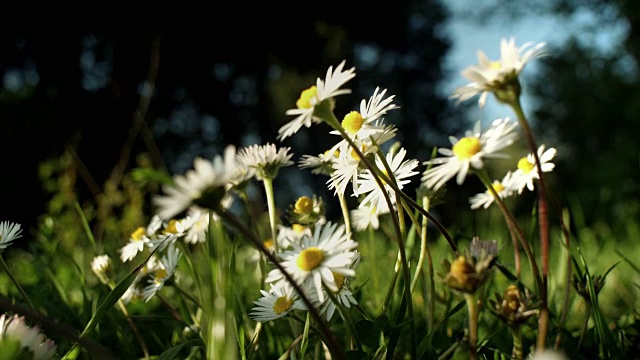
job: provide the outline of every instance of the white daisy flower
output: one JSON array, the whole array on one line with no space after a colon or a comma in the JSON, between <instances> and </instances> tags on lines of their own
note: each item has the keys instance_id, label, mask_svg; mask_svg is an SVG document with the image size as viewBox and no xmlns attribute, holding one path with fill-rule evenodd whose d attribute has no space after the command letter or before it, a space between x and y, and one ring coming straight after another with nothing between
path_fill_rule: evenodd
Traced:
<instances>
[{"instance_id":1,"label":"white daisy flower","mask_svg":"<svg viewBox=\"0 0 640 360\"><path fill-rule=\"evenodd\" d=\"M198 157L194 161L194 168L190 170L184 175L174 175L174 184L162 186L165 194L156 196L151 200L158 208L158 215L163 219L167 220L182 212L193 205L208 209L214 209L219 207L222 200L226 193L227 187L237 180L239 165L236 160L236 151L235 146L229 145L225 148L224 157L218 155L211 161Z\"/></svg>"},{"instance_id":2,"label":"white daisy flower","mask_svg":"<svg viewBox=\"0 0 640 360\"><path fill-rule=\"evenodd\" d=\"M133 300L137 300L142 298L142 292L137 283L135 283L130 286L121 297L120 300L122 300L124 304L128 304L129 303Z\"/></svg>"},{"instance_id":3,"label":"white daisy flower","mask_svg":"<svg viewBox=\"0 0 640 360\"><path fill-rule=\"evenodd\" d=\"M24 316L2 314L0 317L0 349L3 349L3 342L19 342L21 347L18 353L8 354L3 353L3 355L14 355L9 358L16 359L25 359L44 360L51 359L55 354L57 347L54 341L46 338L37 325L32 327L26 324Z\"/></svg>"},{"instance_id":4,"label":"white daisy flower","mask_svg":"<svg viewBox=\"0 0 640 360\"><path fill-rule=\"evenodd\" d=\"M370 227L376 231L379 227L379 216L389 212L382 212L378 213L377 209L374 207L367 207L358 207L350 211L351 222L353 227L356 231L364 231Z\"/></svg>"},{"instance_id":5,"label":"white daisy flower","mask_svg":"<svg viewBox=\"0 0 640 360\"><path fill-rule=\"evenodd\" d=\"M174 275L179 261L182 255L179 249L172 245L168 249L166 254L161 258L159 266L155 271L147 286L142 290L142 297L146 303L162 288L166 281L170 279Z\"/></svg>"},{"instance_id":6,"label":"white daisy flower","mask_svg":"<svg viewBox=\"0 0 640 360\"><path fill-rule=\"evenodd\" d=\"M281 250L286 249L290 247L292 243L300 244L302 238L306 236L311 238L312 234L310 227L300 224L295 223L290 226L291 227L278 224L278 232L277 234L279 247Z\"/></svg>"},{"instance_id":7,"label":"white daisy flower","mask_svg":"<svg viewBox=\"0 0 640 360\"><path fill-rule=\"evenodd\" d=\"M517 168L514 172L513 180L514 186L517 190L520 195L526 186L530 191L534 191L534 181L540 178L535 161L535 157L532 152L525 157L523 157L518 161ZM543 173L550 172L555 168L555 163L550 162L555 156L558 151L554 148L550 148L545 151L545 145L540 145L537 152L538 157L540 161L541 169Z\"/></svg>"},{"instance_id":8,"label":"white daisy flower","mask_svg":"<svg viewBox=\"0 0 640 360\"><path fill-rule=\"evenodd\" d=\"M120 260L124 263L133 259L138 253L143 251L146 244L150 244L151 241L147 233L145 227L138 227L131 235L128 243L117 251L120 253Z\"/></svg>"},{"instance_id":9,"label":"white daisy flower","mask_svg":"<svg viewBox=\"0 0 640 360\"><path fill-rule=\"evenodd\" d=\"M395 205L396 199L396 192L388 184L383 181L384 185L382 190L378 185L373 174L366 168L359 176L357 182L358 193L367 194L360 204L359 207L367 207L371 210L379 214L391 211L389 207L384 194L387 193L392 203ZM383 161L376 157L376 166L391 179L395 179L398 188L402 189L404 185L410 182L408 178L419 173L413 170L420 164L416 159L404 160L406 153L405 148L400 148L397 153L388 152L386 156L386 162L391 170L392 174L387 174Z\"/></svg>"},{"instance_id":10,"label":"white daisy flower","mask_svg":"<svg viewBox=\"0 0 640 360\"><path fill-rule=\"evenodd\" d=\"M334 158L337 158L339 154L339 150L336 148L332 148L317 156L307 155L303 155L300 160L298 166L301 168L310 168L312 174L325 175L330 176L333 172L332 164Z\"/></svg>"},{"instance_id":11,"label":"white daisy flower","mask_svg":"<svg viewBox=\"0 0 640 360\"><path fill-rule=\"evenodd\" d=\"M2 221L0 224L0 251L11 245L12 241L16 240L22 236L22 229L20 224L7 221Z\"/></svg>"},{"instance_id":12,"label":"white daisy flower","mask_svg":"<svg viewBox=\"0 0 640 360\"><path fill-rule=\"evenodd\" d=\"M329 190L335 189L335 194L344 194L349 183L355 184L360 173L365 167L357 153L345 139L337 144L338 148L338 156L332 159L333 172L330 179L327 181ZM354 142L365 156L378 152L379 146L391 139L395 136L396 129L392 126L386 126L382 132L375 134L375 142L371 141L371 138L365 139L353 139ZM357 186L353 186L353 196L359 196L359 190Z\"/></svg>"},{"instance_id":13,"label":"white daisy flower","mask_svg":"<svg viewBox=\"0 0 640 360\"><path fill-rule=\"evenodd\" d=\"M293 155L289 153L290 147L277 148L275 144L269 143L265 145L254 145L241 149L238 153L237 158L240 163L247 167L255 170L255 177L259 180L266 178L275 179L280 168L293 164L293 161L290 160Z\"/></svg>"},{"instance_id":14,"label":"white daisy flower","mask_svg":"<svg viewBox=\"0 0 640 360\"><path fill-rule=\"evenodd\" d=\"M209 226L209 220L210 216L208 211L203 211L195 207L190 208L191 213L190 217L193 221L186 234L184 238L184 241L189 244L193 244L205 242Z\"/></svg>"},{"instance_id":15,"label":"white daisy flower","mask_svg":"<svg viewBox=\"0 0 640 360\"><path fill-rule=\"evenodd\" d=\"M351 277L338 273L333 273L336 284L337 284L338 290L333 292L333 295L338 304L333 301L327 296L324 302L320 306L320 313L326 315L327 321L330 321L338 305L349 308L353 305L357 305L358 303L353 294L350 287L350 281ZM359 262L359 253L351 267L355 269L355 268ZM322 290L326 293L326 289Z\"/></svg>"},{"instance_id":16,"label":"white daisy flower","mask_svg":"<svg viewBox=\"0 0 640 360\"><path fill-rule=\"evenodd\" d=\"M323 284L333 291L338 290L333 274L334 272L353 277L355 271L349 267L357 255L353 250L359 245L350 238L350 234L345 233L345 226L328 222L323 225L316 225L313 237L307 236L303 237L300 244L292 243L292 250L284 251L280 256L282 260L281 264L288 273L292 275L295 281L302 286L314 289L320 301L324 301L322 290ZM282 272L277 268L269 272L265 281L270 283L284 279Z\"/></svg>"},{"instance_id":17,"label":"white daisy flower","mask_svg":"<svg viewBox=\"0 0 640 360\"><path fill-rule=\"evenodd\" d=\"M355 76L355 67L342 71L346 62L343 60L333 71L333 67L329 67L324 81L318 78L316 84L303 91L296 103L297 108L286 110L286 115L294 115L297 117L280 128L278 132L278 139L282 140L294 134L303 126L308 128L314 123L319 123L323 120L314 116L314 111L316 106L325 101L333 101L333 98L340 95L352 93L350 89L340 89L340 87Z\"/></svg>"},{"instance_id":18,"label":"white daisy flower","mask_svg":"<svg viewBox=\"0 0 640 360\"><path fill-rule=\"evenodd\" d=\"M527 62L533 59L546 55L545 42L535 44L530 41L516 48L514 37L509 40L501 39L500 49L501 53L500 60L494 61L490 61L483 51L478 50L477 55L478 61L477 65L470 66L463 70L461 74L472 82L462 87L456 89L451 97L457 99L461 102L480 94L479 105L482 109L489 93L499 89L517 78L518 74L522 71Z\"/></svg>"},{"instance_id":19,"label":"white daisy flower","mask_svg":"<svg viewBox=\"0 0 640 360\"><path fill-rule=\"evenodd\" d=\"M377 87L368 102L363 99L360 105L360 111L352 111L345 116L341 123L342 127L351 139L358 139L367 140L371 136L377 137L378 134L385 131L385 127L381 122L373 123L389 111L399 107L392 103L395 95L392 95L383 100L386 89L379 93L379 87ZM338 131L335 130L330 133L340 135Z\"/></svg>"},{"instance_id":20,"label":"white daisy flower","mask_svg":"<svg viewBox=\"0 0 640 360\"><path fill-rule=\"evenodd\" d=\"M494 120L489 129L485 133L480 133L480 122L477 122L473 131L467 131L464 138L459 139L452 136L449 139L452 145L452 149L438 149L438 152L444 156L424 162L425 165L436 165L423 172L422 182L429 188L437 190L455 175L458 186L463 183L471 167L481 169L484 165L484 159L493 158L507 158L508 156L498 152L514 143L518 134L514 131L517 126L516 122L512 122L507 118Z\"/></svg>"},{"instance_id":21,"label":"white daisy flower","mask_svg":"<svg viewBox=\"0 0 640 360\"><path fill-rule=\"evenodd\" d=\"M307 308L301 300L293 287L287 281L281 281L272 285L268 292L264 290L260 290L263 297L253 302L258 306L251 309L249 316L256 321L261 322L265 322L275 320L284 317L291 311L297 309L307 310Z\"/></svg>"},{"instance_id":22,"label":"white daisy flower","mask_svg":"<svg viewBox=\"0 0 640 360\"><path fill-rule=\"evenodd\" d=\"M512 195L514 191L512 181L513 173L509 171L503 178L501 181L495 180L492 184L493 188L501 199L503 199ZM474 195L469 200L470 205L471 209L477 209L481 207L487 209L493 203L495 199L492 193L488 189L485 192Z\"/></svg>"}]
</instances>

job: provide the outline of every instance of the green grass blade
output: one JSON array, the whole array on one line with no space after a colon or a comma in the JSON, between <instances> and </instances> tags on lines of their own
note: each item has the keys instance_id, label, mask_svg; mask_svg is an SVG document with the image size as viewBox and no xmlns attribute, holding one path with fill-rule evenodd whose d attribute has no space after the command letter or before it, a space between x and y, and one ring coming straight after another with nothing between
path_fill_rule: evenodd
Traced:
<instances>
[{"instance_id":1,"label":"green grass blade","mask_svg":"<svg viewBox=\"0 0 640 360\"><path fill-rule=\"evenodd\" d=\"M96 251L96 244L95 240L85 215L81 207L77 201L75 201L74 204L76 211L77 211L81 221L86 234L93 248L94 252Z\"/></svg>"}]
</instances>

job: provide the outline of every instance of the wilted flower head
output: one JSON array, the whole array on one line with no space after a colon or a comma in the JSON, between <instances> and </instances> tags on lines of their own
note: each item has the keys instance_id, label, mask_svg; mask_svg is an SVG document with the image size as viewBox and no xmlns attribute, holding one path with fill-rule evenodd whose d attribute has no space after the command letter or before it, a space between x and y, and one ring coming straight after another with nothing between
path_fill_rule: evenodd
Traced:
<instances>
[{"instance_id":1,"label":"wilted flower head","mask_svg":"<svg viewBox=\"0 0 640 360\"><path fill-rule=\"evenodd\" d=\"M526 321L532 316L537 314L538 310L534 308L533 302L531 298L530 294L523 295L522 292L518 286L512 284L507 287L502 296L496 293L495 296L495 300L489 300L491 306L489 309L496 315L510 326L518 326Z\"/></svg>"},{"instance_id":2,"label":"wilted flower head","mask_svg":"<svg viewBox=\"0 0 640 360\"><path fill-rule=\"evenodd\" d=\"M2 314L0 317L0 351L3 359L32 359L36 360L45 359L51 359L55 354L57 347L52 339L47 339L40 331L38 326L31 327L27 325L23 316Z\"/></svg>"},{"instance_id":3,"label":"wilted flower head","mask_svg":"<svg viewBox=\"0 0 640 360\"><path fill-rule=\"evenodd\" d=\"M478 60L478 64L465 68L461 74L472 82L456 89L451 97L456 99L461 102L480 94L479 103L480 108L484 107L488 94L493 93L502 102L503 91L513 90L517 92L515 95L520 96L520 87L518 79L519 74L530 60L546 55L544 42L536 44L528 42L516 48L514 37L508 40L503 38L500 45L501 55L499 60L495 61L490 61L483 51L478 50L477 54Z\"/></svg>"},{"instance_id":4,"label":"wilted flower head","mask_svg":"<svg viewBox=\"0 0 640 360\"><path fill-rule=\"evenodd\" d=\"M468 251L458 257L452 262L445 260L444 266L447 273L444 278L446 285L455 290L465 293L473 294L484 284L491 273L497 257L497 242L493 240L481 240L477 237L474 237Z\"/></svg>"}]
</instances>

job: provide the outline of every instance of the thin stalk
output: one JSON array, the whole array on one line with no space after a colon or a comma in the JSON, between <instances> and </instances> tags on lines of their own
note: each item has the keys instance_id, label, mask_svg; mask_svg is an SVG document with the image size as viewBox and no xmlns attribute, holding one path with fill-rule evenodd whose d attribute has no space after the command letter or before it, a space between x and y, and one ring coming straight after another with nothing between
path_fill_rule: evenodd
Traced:
<instances>
[{"instance_id":1,"label":"thin stalk","mask_svg":"<svg viewBox=\"0 0 640 360\"><path fill-rule=\"evenodd\" d=\"M421 269L425 257L427 258L429 279L429 294L428 298L429 300L427 318L429 329L432 329L435 310L435 303L436 299L435 292L435 288L434 269L432 256L427 241L427 231L428 219L424 216L421 231L421 251L417 266L416 275L412 284L412 293L414 289L420 273L417 269ZM428 211L430 206L430 201L428 196L423 196L422 203L426 211Z\"/></svg>"},{"instance_id":2,"label":"thin stalk","mask_svg":"<svg viewBox=\"0 0 640 360\"><path fill-rule=\"evenodd\" d=\"M192 302L199 308L202 308L201 304L199 303L197 299L196 299L183 289L180 287L174 282L173 281L170 285L175 289L183 296L185 297Z\"/></svg>"},{"instance_id":3,"label":"thin stalk","mask_svg":"<svg viewBox=\"0 0 640 360\"><path fill-rule=\"evenodd\" d=\"M477 360L478 358L477 350L478 336L478 307L475 294L464 293L464 297L468 308L469 326L468 342L469 348L469 356L471 360Z\"/></svg>"},{"instance_id":4,"label":"thin stalk","mask_svg":"<svg viewBox=\"0 0 640 360\"><path fill-rule=\"evenodd\" d=\"M148 348L145 341L140 332L137 326L131 317L126 308L122 299L119 299L117 303L124 316L127 321L140 345L141 348L144 354L144 359L150 359ZM109 286L112 291L115 287L115 285L110 283Z\"/></svg>"},{"instance_id":5,"label":"thin stalk","mask_svg":"<svg viewBox=\"0 0 640 360\"><path fill-rule=\"evenodd\" d=\"M35 310L35 307L26 293L19 283L10 270L3 257L1 253L0 254L0 265L5 272L6 272L9 277L11 281L16 287L18 291L28 305L31 309Z\"/></svg>"},{"instance_id":6,"label":"thin stalk","mask_svg":"<svg viewBox=\"0 0 640 360\"><path fill-rule=\"evenodd\" d=\"M269 177L264 177L263 180L267 201L269 217L271 234L272 239L274 247L274 252L277 253L278 251L278 246L276 226L276 211L274 194L273 187L273 180Z\"/></svg>"},{"instance_id":7,"label":"thin stalk","mask_svg":"<svg viewBox=\"0 0 640 360\"><path fill-rule=\"evenodd\" d=\"M522 331L520 325L514 325L510 327L513 339L513 345L512 354L511 358L517 360L523 360L523 352Z\"/></svg>"},{"instance_id":8,"label":"thin stalk","mask_svg":"<svg viewBox=\"0 0 640 360\"><path fill-rule=\"evenodd\" d=\"M346 199L343 194L339 193L338 192L338 196L342 212L344 222L347 234L351 234L351 227L349 210L347 204Z\"/></svg>"},{"instance_id":9,"label":"thin stalk","mask_svg":"<svg viewBox=\"0 0 640 360\"><path fill-rule=\"evenodd\" d=\"M368 229L369 237L369 241L371 270L371 274L373 278L374 292L374 297L376 305L380 303L379 295L380 293L380 287L377 269L376 260L377 257L375 253L375 233L373 227L369 226Z\"/></svg>"},{"instance_id":10,"label":"thin stalk","mask_svg":"<svg viewBox=\"0 0 640 360\"><path fill-rule=\"evenodd\" d=\"M358 334L352 321L348 313L344 308L342 304L338 301L332 291L323 284L329 298L335 305L341 316L347 325L348 333L350 333L351 337L355 343L357 349L362 351L362 344Z\"/></svg>"},{"instance_id":11,"label":"thin stalk","mask_svg":"<svg viewBox=\"0 0 640 360\"><path fill-rule=\"evenodd\" d=\"M569 310L570 294L572 274L572 263L570 251L570 234L566 224L568 224L569 218L568 213L564 212L564 216L567 217L561 223L561 227L564 241L563 246L566 254L567 268L565 279L565 289L562 310L559 322L559 326L561 329L565 325ZM562 340L562 332L558 332L554 347L557 351L560 348Z\"/></svg>"},{"instance_id":12,"label":"thin stalk","mask_svg":"<svg viewBox=\"0 0 640 360\"><path fill-rule=\"evenodd\" d=\"M496 203L499 207L507 221L516 233L519 240L528 257L532 270L537 288L540 290L543 285L537 264L530 245L527 243L523 232L519 226L513 215L504 203L493 187L489 178L485 171L477 171L476 173L481 181L492 194Z\"/></svg>"},{"instance_id":13,"label":"thin stalk","mask_svg":"<svg viewBox=\"0 0 640 360\"><path fill-rule=\"evenodd\" d=\"M535 159L536 166L539 176L537 189L538 191L538 205L539 223L541 246L542 270L542 287L540 291L541 304L538 325L537 347L540 351L545 348L546 336L548 329L549 314L547 288L548 284L549 262L549 234L548 203L546 189L541 163L538 155L537 146L531 129L522 108L519 96L514 96L509 103L516 115L525 135L529 148Z\"/></svg>"},{"instance_id":14,"label":"thin stalk","mask_svg":"<svg viewBox=\"0 0 640 360\"><path fill-rule=\"evenodd\" d=\"M340 349L336 340L325 321L320 315L314 305L306 295L304 291L293 278L289 272L283 267L272 252L265 248L261 241L232 213L224 209L217 209L216 212L221 218L233 226L237 230L243 234L245 239L249 240L257 249L267 257L272 264L280 270L290 284L296 291L311 313L311 314L317 322L320 329L319 330L323 335L321 336L334 359L343 359L344 355Z\"/></svg>"}]
</instances>

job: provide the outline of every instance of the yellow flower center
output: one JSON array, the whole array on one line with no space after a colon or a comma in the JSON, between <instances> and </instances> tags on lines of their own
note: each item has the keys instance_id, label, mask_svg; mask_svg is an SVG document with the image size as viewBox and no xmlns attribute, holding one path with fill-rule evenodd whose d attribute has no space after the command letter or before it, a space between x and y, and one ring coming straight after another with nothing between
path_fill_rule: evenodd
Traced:
<instances>
[{"instance_id":1,"label":"yellow flower center","mask_svg":"<svg viewBox=\"0 0 640 360\"><path fill-rule=\"evenodd\" d=\"M481 150L481 146L479 138L474 137L464 137L455 144L452 149L453 152L459 159L464 160L469 159L476 154Z\"/></svg>"},{"instance_id":2,"label":"yellow flower center","mask_svg":"<svg viewBox=\"0 0 640 360\"><path fill-rule=\"evenodd\" d=\"M292 229L295 233L300 234L304 232L307 228L307 227L301 224L299 224L295 223L297 224L292 224Z\"/></svg>"},{"instance_id":3,"label":"yellow flower center","mask_svg":"<svg viewBox=\"0 0 640 360\"><path fill-rule=\"evenodd\" d=\"M295 204L294 211L295 213L303 215L310 214L313 210L313 200L307 196L303 196L299 198L298 199Z\"/></svg>"},{"instance_id":4,"label":"yellow flower center","mask_svg":"<svg viewBox=\"0 0 640 360\"><path fill-rule=\"evenodd\" d=\"M302 92L299 99L296 102L296 104L297 108L302 109L308 109L312 108L315 104L311 101L316 98L317 92L317 88L315 85L303 91Z\"/></svg>"},{"instance_id":5,"label":"yellow flower center","mask_svg":"<svg viewBox=\"0 0 640 360\"><path fill-rule=\"evenodd\" d=\"M316 268L321 264L324 259L324 253L321 249L314 247L310 247L312 248L304 249L299 255L297 260L297 264L299 268L306 271L310 271Z\"/></svg>"},{"instance_id":6,"label":"yellow flower center","mask_svg":"<svg viewBox=\"0 0 640 360\"><path fill-rule=\"evenodd\" d=\"M503 294L503 298L504 302L503 311L505 315L509 315L515 313L520 307L521 300L521 295L520 291L516 285L509 285Z\"/></svg>"},{"instance_id":7,"label":"yellow flower center","mask_svg":"<svg viewBox=\"0 0 640 360\"><path fill-rule=\"evenodd\" d=\"M270 238L263 241L263 246L268 249L272 249L274 245L273 239Z\"/></svg>"},{"instance_id":8,"label":"yellow flower center","mask_svg":"<svg viewBox=\"0 0 640 360\"><path fill-rule=\"evenodd\" d=\"M458 285L464 286L469 280L469 276L475 273L475 269L467 260L464 256L460 256L452 262L449 274L455 280Z\"/></svg>"},{"instance_id":9,"label":"yellow flower center","mask_svg":"<svg viewBox=\"0 0 640 360\"><path fill-rule=\"evenodd\" d=\"M293 299L290 299L285 296L280 296L275 302L273 306L273 310L276 315L279 315L289 310L293 303Z\"/></svg>"},{"instance_id":10,"label":"yellow flower center","mask_svg":"<svg viewBox=\"0 0 640 360\"><path fill-rule=\"evenodd\" d=\"M135 241L140 241L142 238L146 233L146 229L143 227L138 227L131 235L131 239L132 239Z\"/></svg>"},{"instance_id":11,"label":"yellow flower center","mask_svg":"<svg viewBox=\"0 0 640 360\"><path fill-rule=\"evenodd\" d=\"M345 131L351 134L355 134L361 129L363 124L364 124L364 120L362 116L358 111L352 111L346 115L343 120L341 124Z\"/></svg>"},{"instance_id":12,"label":"yellow flower center","mask_svg":"<svg viewBox=\"0 0 640 360\"><path fill-rule=\"evenodd\" d=\"M499 61L492 61L489 66L490 66L491 69L497 70L501 70L502 66L501 62Z\"/></svg>"},{"instance_id":13,"label":"yellow flower center","mask_svg":"<svg viewBox=\"0 0 640 360\"><path fill-rule=\"evenodd\" d=\"M161 269L156 270L155 277L156 282L160 282L165 278L166 278L168 274L166 270L166 269L161 268Z\"/></svg>"},{"instance_id":14,"label":"yellow flower center","mask_svg":"<svg viewBox=\"0 0 640 360\"><path fill-rule=\"evenodd\" d=\"M522 157L518 162L517 166L520 170L526 174L530 172L534 169L535 164L533 164L529 161L527 157Z\"/></svg>"},{"instance_id":15,"label":"yellow flower center","mask_svg":"<svg viewBox=\"0 0 640 360\"><path fill-rule=\"evenodd\" d=\"M493 189L499 194L501 192L506 188L504 186L501 182L497 182L497 181L492 184Z\"/></svg>"},{"instance_id":16,"label":"yellow flower center","mask_svg":"<svg viewBox=\"0 0 640 360\"><path fill-rule=\"evenodd\" d=\"M360 160L360 158L355 150L352 148L350 152L351 157L355 160L358 161Z\"/></svg>"},{"instance_id":17,"label":"yellow flower center","mask_svg":"<svg viewBox=\"0 0 640 360\"><path fill-rule=\"evenodd\" d=\"M338 289L336 292L337 293L341 290L345 283L345 277L344 275L340 273L332 272L332 273L334 277L334 281Z\"/></svg>"},{"instance_id":18,"label":"yellow flower center","mask_svg":"<svg viewBox=\"0 0 640 360\"><path fill-rule=\"evenodd\" d=\"M170 220L164 230L165 233L169 233L174 234L178 233L177 224L178 223L177 220Z\"/></svg>"}]
</instances>

